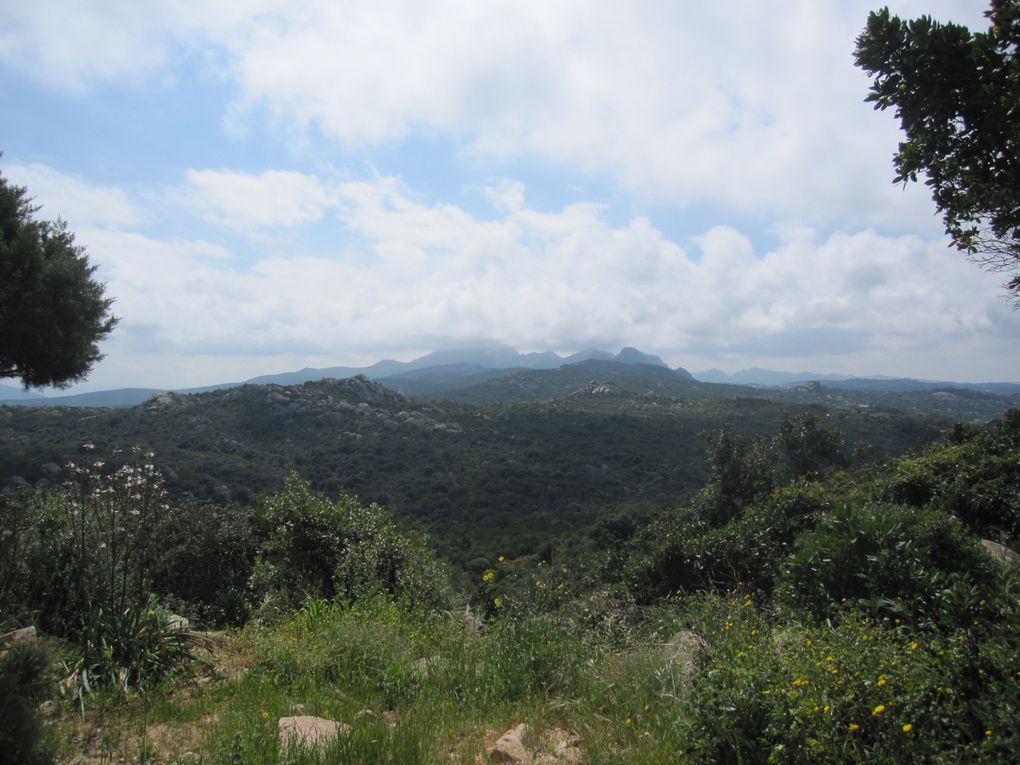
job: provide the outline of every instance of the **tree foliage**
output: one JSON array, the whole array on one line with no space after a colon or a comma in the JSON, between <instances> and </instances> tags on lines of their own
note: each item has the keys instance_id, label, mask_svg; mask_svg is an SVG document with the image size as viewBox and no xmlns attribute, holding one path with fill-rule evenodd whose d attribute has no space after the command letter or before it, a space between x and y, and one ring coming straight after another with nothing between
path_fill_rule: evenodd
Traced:
<instances>
[{"instance_id":1,"label":"tree foliage","mask_svg":"<svg viewBox=\"0 0 1020 765\"><path fill-rule=\"evenodd\" d=\"M33 206L25 188L12 185L0 175L0 378L19 378L26 388L52 385L62 387L83 379L102 356L97 344L109 334L118 320L110 314L111 299L104 296L105 285L93 279L96 267L90 264L84 247L76 245L64 222L35 220L37 208Z\"/></svg>"},{"instance_id":2,"label":"tree foliage","mask_svg":"<svg viewBox=\"0 0 1020 765\"><path fill-rule=\"evenodd\" d=\"M986 33L972 33L962 25L935 22L928 15L908 22L890 14L888 7L870 14L865 31L857 39L856 64L874 78L867 100L882 110L893 106L906 136L894 158L897 182L915 181L923 173L954 245L988 268L1015 274L1006 285L1015 296L1020 297L1020 60L1016 59L1020 38L1020 0L993 0L987 15L992 24Z\"/></svg>"}]
</instances>

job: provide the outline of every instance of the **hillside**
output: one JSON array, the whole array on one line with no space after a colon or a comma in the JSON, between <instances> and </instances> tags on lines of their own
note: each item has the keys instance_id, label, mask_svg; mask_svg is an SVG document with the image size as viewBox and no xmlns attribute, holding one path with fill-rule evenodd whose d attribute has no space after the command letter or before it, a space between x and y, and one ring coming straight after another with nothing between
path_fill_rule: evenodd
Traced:
<instances>
[{"instance_id":1,"label":"hillside","mask_svg":"<svg viewBox=\"0 0 1020 765\"><path fill-rule=\"evenodd\" d=\"M476 405L556 400L570 397L594 381L611 382L625 387L630 393L642 396L671 397L706 397L725 390L697 384L685 370L671 370L665 366L641 363L623 363L616 361L592 359L570 364L547 370L502 370L503 374L485 373L452 374L430 392L418 392L419 396ZM379 381L390 386L394 378L386 378Z\"/></svg>"},{"instance_id":2,"label":"hillside","mask_svg":"<svg viewBox=\"0 0 1020 765\"><path fill-rule=\"evenodd\" d=\"M459 592L433 553L383 509L315 493L298 478L253 508L146 501L155 485L143 470L126 483L88 474L96 454L85 458L78 486L97 490L77 495L27 493L7 498L9 536L25 554L0 556L0 609L32 627L0 636L1 724L9 762L139 761L158 763L462 763L721 763L1013 763L1019 750L1015 711L1020 692L1020 597L1015 549L1020 538L1020 410L987 427L955 429L950 441L885 464L788 480L771 473L755 451L734 452L753 489L725 519L704 514L718 497L734 495L731 471L719 472L692 501L628 528L616 518L583 543L520 556L502 549L479 558ZM362 378L315 387L248 386L264 404L297 412L346 403L377 419L408 401ZM123 624L68 584L68 572L85 572L93 596L147 560L152 588L132 598ZM425 411L401 409L415 427L452 426ZM150 403L149 414L192 405L167 395ZM605 401L628 393L606 382L587 390ZM326 732L293 741L295 729ZM190 624L152 600L179 608ZM120 510L130 522L115 532ZM204 633L210 623L232 628Z\"/></svg>"},{"instance_id":3,"label":"hillside","mask_svg":"<svg viewBox=\"0 0 1020 765\"><path fill-rule=\"evenodd\" d=\"M665 368L615 364L612 376L599 375L607 361L578 365L482 383L521 391L535 398L556 392L568 394L559 400L477 406L453 402L413 400L366 378L318 381L296 386L252 385L192 395L160 394L139 406L123 409L0 407L0 483L11 485L58 480L83 443L92 442L102 454L134 446L155 452L173 495L246 503L258 494L278 489L285 475L294 470L328 493L344 490L385 505L433 535L438 545L461 562L490 549L526 553L559 537L580 533L606 514L677 503L707 479L706 444L699 434L731 424L735 432L754 437L775 432L785 414L809 411L801 405L722 395L727 389L699 384ZM894 414L844 411L830 418L846 433L849 452L857 442L872 443L876 459L891 456L934 439L945 423Z\"/></svg>"}]
</instances>

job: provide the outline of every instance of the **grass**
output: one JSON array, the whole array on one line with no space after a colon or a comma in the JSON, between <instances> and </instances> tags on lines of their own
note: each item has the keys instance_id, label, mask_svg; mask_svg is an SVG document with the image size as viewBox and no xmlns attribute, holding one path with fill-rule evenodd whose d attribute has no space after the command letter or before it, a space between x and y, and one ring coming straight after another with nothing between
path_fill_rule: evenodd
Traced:
<instances>
[{"instance_id":1,"label":"grass","mask_svg":"<svg viewBox=\"0 0 1020 765\"><path fill-rule=\"evenodd\" d=\"M533 746L550 730L577 731L588 763L735 762L1010 762L1018 743L1016 712L1020 694L1015 635L1000 635L994 646L965 631L945 634L852 614L837 624L807 625L737 592L726 595L693 596L644 611L621 646L588 639L567 620L541 613L473 631L458 620L405 611L381 598L346 607L330 606L311 615L307 609L272 626L252 624L214 639L214 671L197 679L172 681L146 695L106 696L79 717L70 705L59 707L49 726L63 740L60 761L156 763L474 763L497 736L520 722L530 723ZM323 753L304 752L284 758L276 742L277 719L298 714L320 716L350 724L352 731ZM700 634L708 647L689 669L667 662L664 644L681 628Z\"/></svg>"}]
</instances>

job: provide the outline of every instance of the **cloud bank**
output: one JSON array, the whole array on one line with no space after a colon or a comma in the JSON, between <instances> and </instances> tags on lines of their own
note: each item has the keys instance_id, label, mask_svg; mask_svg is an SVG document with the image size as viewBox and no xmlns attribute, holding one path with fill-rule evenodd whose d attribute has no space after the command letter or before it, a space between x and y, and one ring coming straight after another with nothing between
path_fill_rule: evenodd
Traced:
<instances>
[{"instance_id":1,"label":"cloud bank","mask_svg":"<svg viewBox=\"0 0 1020 765\"><path fill-rule=\"evenodd\" d=\"M777 359L791 365L906 374L889 357L913 364L912 373L972 379L996 371L981 360L1000 356L1020 332L1020 317L997 296L996 276L982 272L943 244L912 236L887 236L871 230L825 234L803 228L784 232L779 246L761 253L739 230L716 225L685 243L671 241L641 216L619 226L608 223L600 205L578 203L551 214L530 208L523 186L510 180L486 190L493 205L491 217L475 217L456 205L423 201L401 181L387 176L357 180L268 172L246 175L232 171L204 170L188 173L188 184L169 193L178 199L198 198L203 216L266 231L306 220L312 210L337 240L336 247L242 259L206 241L159 240L134 232L93 225L80 231L124 317L110 348L111 359L160 354L206 357L211 368L227 356L252 375L285 363L296 354L328 366L348 360L375 360L383 352L403 357L437 346L491 339L525 349L573 349L633 344L690 367L702 359ZM259 199L275 190L284 215L262 217ZM243 195L209 193L224 187L246 189ZM933 353L931 337L939 337L940 351Z\"/></svg>"}]
</instances>

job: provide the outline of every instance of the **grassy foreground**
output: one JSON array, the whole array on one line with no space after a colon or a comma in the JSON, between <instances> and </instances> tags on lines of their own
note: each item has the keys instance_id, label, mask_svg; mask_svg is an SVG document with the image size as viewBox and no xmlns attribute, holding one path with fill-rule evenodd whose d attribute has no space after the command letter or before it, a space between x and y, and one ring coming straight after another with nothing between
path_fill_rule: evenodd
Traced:
<instances>
[{"instance_id":1,"label":"grassy foreground","mask_svg":"<svg viewBox=\"0 0 1020 765\"><path fill-rule=\"evenodd\" d=\"M524 721L537 748L545 730L573 730L588 763L737 762L1011 762L1017 750L1018 662L1016 651L1017 591L986 592L985 605L1011 621L1009 640L988 643L966 630L943 635L858 616L834 626L805 627L739 593L692 596L623 617L619 603L598 595L557 614L510 615L477 631L459 619L408 611L383 598L363 600L348 608L315 602L271 627L252 625L213 638L209 665L171 679L145 694L99 694L81 716L71 704L48 705L45 735L59 762L200 763L425 763L486 761L494 736ZM351 724L351 731L324 749L286 752L277 745L277 719L293 715L315 715Z\"/></svg>"}]
</instances>

